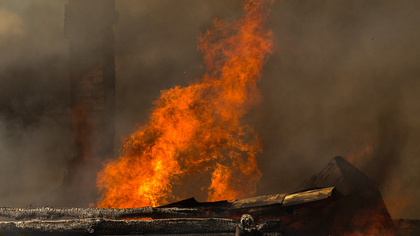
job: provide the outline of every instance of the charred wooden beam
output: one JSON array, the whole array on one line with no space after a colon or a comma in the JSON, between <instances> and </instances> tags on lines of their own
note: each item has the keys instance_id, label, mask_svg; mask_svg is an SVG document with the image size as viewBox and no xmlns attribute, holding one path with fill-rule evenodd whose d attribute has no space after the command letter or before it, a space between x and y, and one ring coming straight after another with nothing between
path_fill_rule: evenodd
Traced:
<instances>
[{"instance_id":1,"label":"charred wooden beam","mask_svg":"<svg viewBox=\"0 0 420 236\"><path fill-rule=\"evenodd\" d=\"M0 217L3 217L15 219L33 219L37 218L54 219L65 217L84 218L104 218L118 220L118 219L139 218L175 218L198 217L200 213L199 209L187 208L162 208L146 207L142 208L120 209L87 208L56 208L48 207L28 209L26 208L16 208L2 207L0 210Z\"/></svg>"},{"instance_id":2,"label":"charred wooden beam","mask_svg":"<svg viewBox=\"0 0 420 236\"><path fill-rule=\"evenodd\" d=\"M213 219L178 219L156 220L117 220L95 219L84 219L47 221L39 220L22 221L0 222L0 234L11 235L21 235L25 234L34 235L112 235L169 235L233 235L240 220L228 219ZM257 226L259 228L261 235L282 235L278 231L280 227L280 220L271 220L264 222Z\"/></svg>"},{"instance_id":3,"label":"charred wooden beam","mask_svg":"<svg viewBox=\"0 0 420 236\"><path fill-rule=\"evenodd\" d=\"M235 228L239 221L238 220L218 219L183 219L161 220L117 220L95 219L78 219L74 220L67 220L45 221L39 220L4 222L0 222L0 232L3 233L19 235L25 234L36 235L138 235L155 233L160 234L178 234L201 233L215 233L234 232Z\"/></svg>"}]
</instances>

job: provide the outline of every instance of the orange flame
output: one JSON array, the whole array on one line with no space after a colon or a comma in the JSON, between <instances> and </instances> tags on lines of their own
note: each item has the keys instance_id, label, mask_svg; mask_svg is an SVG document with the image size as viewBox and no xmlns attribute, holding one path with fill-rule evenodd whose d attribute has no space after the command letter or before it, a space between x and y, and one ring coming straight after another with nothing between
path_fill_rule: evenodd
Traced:
<instances>
[{"instance_id":1,"label":"orange flame","mask_svg":"<svg viewBox=\"0 0 420 236\"><path fill-rule=\"evenodd\" d=\"M97 206L105 208L127 208L162 205L174 198L172 191L173 185L179 184L180 178L197 173L208 173L211 177L211 183L208 189L208 201L215 201L225 199L230 200L246 197L256 192L256 184L261 177L255 157L261 149L258 137L252 128L241 119L251 107L259 102L260 96L256 84L259 79L264 60L272 50L271 32L264 29L263 25L269 13L269 7L274 0L251 0L243 6L245 14L240 20L229 23L217 19L213 21L213 28L200 37L198 47L203 53L207 71L201 79L184 88L177 86L171 89L163 91L156 102L148 124L140 128L124 142L121 155L118 160L110 161L98 175L97 184L103 196Z\"/></svg>"}]
</instances>

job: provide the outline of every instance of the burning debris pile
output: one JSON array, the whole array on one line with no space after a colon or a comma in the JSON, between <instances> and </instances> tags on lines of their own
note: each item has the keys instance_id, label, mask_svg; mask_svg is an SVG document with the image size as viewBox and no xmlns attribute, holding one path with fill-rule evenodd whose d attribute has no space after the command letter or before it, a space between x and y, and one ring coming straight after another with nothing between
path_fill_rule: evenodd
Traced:
<instances>
[{"instance_id":1,"label":"burning debris pile","mask_svg":"<svg viewBox=\"0 0 420 236\"><path fill-rule=\"evenodd\" d=\"M248 228L254 228L255 234L272 235L398 235L397 231L375 184L359 170L341 157L335 157L325 169L301 185L306 189L293 193L261 196L231 201L199 202L192 198L162 206L131 209L117 209L77 208L69 209L51 208L27 209L4 208L0 209L0 216L18 219L34 219L38 220L0 222L0 232L12 235L18 235L25 233L33 235L49 233L55 235L69 235L77 233L83 235L136 235L148 234L171 235L183 234L190 235L233 235L241 223L239 219L245 215L249 215L254 219ZM396 221L400 232L416 232L415 224L408 224L401 221ZM64 217L68 218L65 220L44 220ZM408 233L399 235L411 235Z\"/></svg>"}]
</instances>

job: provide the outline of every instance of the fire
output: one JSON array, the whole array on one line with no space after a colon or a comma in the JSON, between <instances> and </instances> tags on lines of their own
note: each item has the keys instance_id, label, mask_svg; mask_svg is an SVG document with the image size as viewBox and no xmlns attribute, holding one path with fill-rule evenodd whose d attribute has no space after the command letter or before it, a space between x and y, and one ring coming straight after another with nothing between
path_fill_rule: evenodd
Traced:
<instances>
[{"instance_id":1,"label":"fire","mask_svg":"<svg viewBox=\"0 0 420 236\"><path fill-rule=\"evenodd\" d=\"M98 175L97 184L103 195L97 206L105 208L129 208L162 205L175 198L172 192L174 185L188 184L179 182L196 173L208 173L211 183L208 189L208 200L213 201L248 197L256 192L256 184L262 176L255 157L261 150L259 139L252 127L244 122L242 118L260 99L260 94L256 84L259 80L264 61L272 50L272 33L263 27L273 0L250 0L242 6L245 13L241 19L229 23L217 19L213 21L213 27L204 34L199 37L198 49L203 52L207 71L201 78L184 88L177 86L171 89L162 91L160 97L156 102L148 123L140 128L124 141L121 156L116 160L110 160Z\"/></svg>"}]
</instances>

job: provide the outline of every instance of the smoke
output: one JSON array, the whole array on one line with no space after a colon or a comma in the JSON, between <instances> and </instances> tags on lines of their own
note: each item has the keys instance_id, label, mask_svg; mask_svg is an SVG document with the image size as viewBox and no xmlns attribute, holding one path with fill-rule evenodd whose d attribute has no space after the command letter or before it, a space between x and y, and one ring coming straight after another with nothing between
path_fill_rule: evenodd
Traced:
<instances>
[{"instance_id":1,"label":"smoke","mask_svg":"<svg viewBox=\"0 0 420 236\"><path fill-rule=\"evenodd\" d=\"M313 1L303 0L284 0L275 2L269 26L273 29L276 50L266 64L259 87L262 91L263 101L247 118L258 132L263 144L263 153L257 157L263 174L257 194L265 194L292 191L305 179L318 172L335 156L362 151L370 144L373 148L372 155L355 162L356 166L377 182L386 200L397 194L411 200L410 207L393 217L419 218L420 181L418 157L420 153L420 117L419 98L420 51L418 47L420 14L420 3L414 0L394 1L390 0L356 1L334 0ZM14 206L28 206L34 198L60 185L67 162L72 156L72 148L69 136L68 91L68 40L63 38L64 5L67 1L21 1L0 1L0 157L0 204ZM209 28L213 18L234 19L241 15L240 1L208 0L117 0L116 5L119 15L118 24L114 26L117 79L116 147L120 145L123 138L131 134L138 125L146 123L154 100L159 96L160 91L178 85L184 86L204 73L202 56L197 50L197 34ZM391 185L402 186L396 194Z\"/></svg>"},{"instance_id":2,"label":"smoke","mask_svg":"<svg viewBox=\"0 0 420 236\"><path fill-rule=\"evenodd\" d=\"M65 95L68 87L67 74L67 42L62 38L63 16L63 1L52 2L48 1L0 1L0 8L0 80L0 205L28 206L39 198L61 184L67 161L71 156L72 151L68 134L68 101Z\"/></svg>"},{"instance_id":3,"label":"smoke","mask_svg":"<svg viewBox=\"0 0 420 236\"><path fill-rule=\"evenodd\" d=\"M386 200L395 196L415 199L419 196L418 183L418 174L411 168L407 168L410 164L419 167L415 157L418 152L417 141L413 134L419 127L417 98L414 91L419 85L417 77L419 73L418 64L420 57L415 42L418 38L418 20L419 3L412 1L405 1L397 6L391 1L323 1L319 2L301 1L282 1L273 12L272 24L278 48L268 63L260 87L265 98L263 105L258 107L253 118L258 125L258 131L263 138L263 154L260 160L263 175L261 193L266 193L287 189L292 190L298 181L320 171L332 157L365 150L367 146L373 146L373 154L363 158L355 164L378 184ZM417 213L406 208L404 212L393 217L418 217ZM405 185L399 192L391 191L390 180L395 184Z\"/></svg>"}]
</instances>

